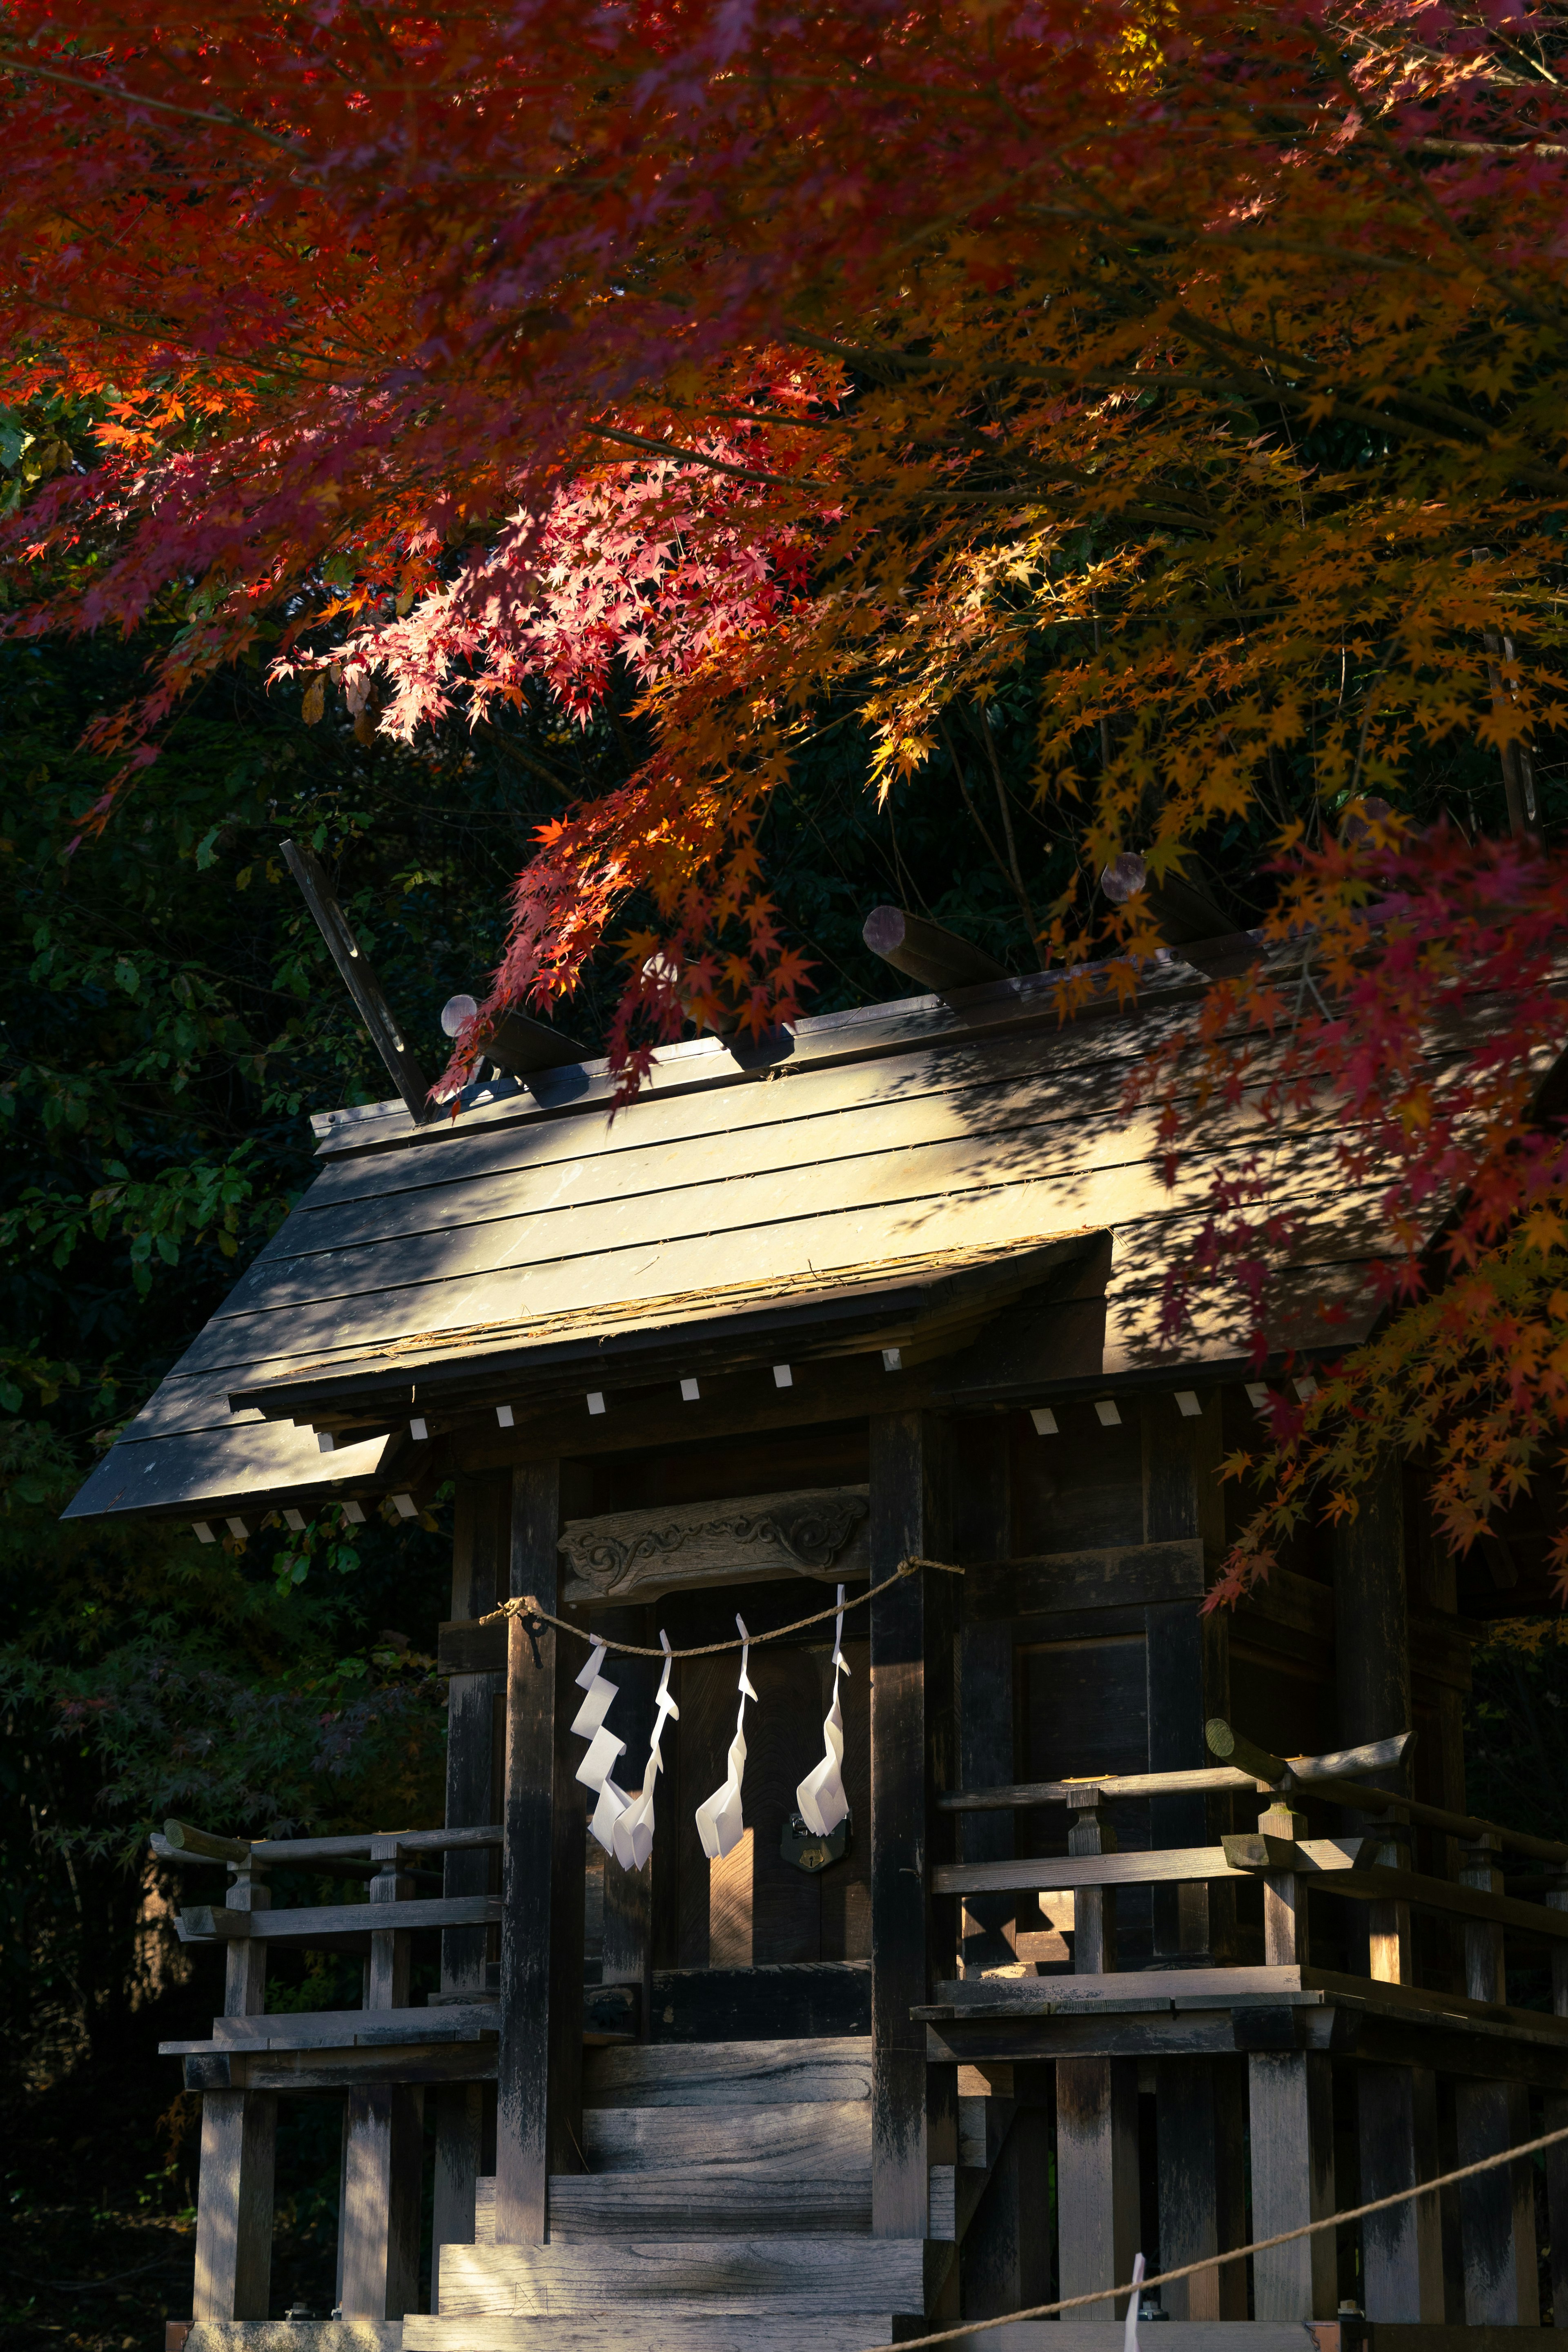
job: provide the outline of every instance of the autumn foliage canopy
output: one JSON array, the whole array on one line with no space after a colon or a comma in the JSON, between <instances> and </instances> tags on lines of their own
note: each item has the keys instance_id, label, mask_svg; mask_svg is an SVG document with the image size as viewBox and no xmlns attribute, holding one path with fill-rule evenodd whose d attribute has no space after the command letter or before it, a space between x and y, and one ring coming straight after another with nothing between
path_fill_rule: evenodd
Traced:
<instances>
[{"instance_id":1,"label":"autumn foliage canopy","mask_svg":"<svg viewBox=\"0 0 1568 2352\"><path fill-rule=\"evenodd\" d=\"M1396 1244L1375 1271L1390 1317L1305 1398L1283 1381L1258 1472L1265 1499L1234 1575L1252 1574L1307 1505L1342 1511L1377 1452L1425 1449L1447 1530L1460 1542L1555 1458L1568 1412L1568 1156L1542 1080L1564 1042L1558 975L1568 867L1539 837L1534 805L1565 730L1562 546L1568 487L1568 20L1509 0L859 0L393 7L4 1L0 56L9 189L0 238L1 395L13 415L86 403L97 418L91 462L52 458L47 436L4 528L13 630L132 628L174 594L184 617L142 698L100 724L119 770L82 835L115 819L183 696L281 618L277 690L345 698L361 728L407 736L543 691L579 719L629 676L654 747L621 790L562 812L515 885L506 952L455 1076L505 1003L567 998L588 954L630 921L615 1050L630 1080L688 1016L763 1027L795 1012L811 974L771 904L757 829L803 739L828 709L854 714L872 793L948 751L963 795L1007 815L985 711L1022 684L1034 716L1028 792L1072 837L1076 881L1037 906L1012 860L1030 951L1068 972L1064 1005L1136 978L1160 937L1144 892L1109 906L1096 877L1134 851L1156 885L1226 824L1263 813L1276 843L1268 929L1295 958L1216 986L1184 1045L1142 1076L1174 1152L1216 1097L1247 1107L1258 1143L1228 1164L1170 1286L1173 1331L1209 1284L1242 1282L1268 1358L1272 1282L1295 1231L1268 1179L1271 1141L1324 1088L1342 1101L1345 1181L1378 1191ZM1481 1003L1482 1049L1444 1052Z\"/></svg>"}]
</instances>

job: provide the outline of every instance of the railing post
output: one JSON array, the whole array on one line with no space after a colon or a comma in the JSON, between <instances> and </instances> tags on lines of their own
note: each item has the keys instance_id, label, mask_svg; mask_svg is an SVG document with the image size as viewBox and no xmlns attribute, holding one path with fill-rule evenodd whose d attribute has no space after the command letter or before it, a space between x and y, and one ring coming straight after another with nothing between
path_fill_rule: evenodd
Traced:
<instances>
[{"instance_id":1,"label":"railing post","mask_svg":"<svg viewBox=\"0 0 1568 2352\"><path fill-rule=\"evenodd\" d=\"M193 2316L198 2321L266 2319L268 2315L277 2115L277 2095L232 2089L203 2093ZM258 1938L232 1939L226 1948L226 2016L257 2016L265 2011L266 1945ZM226 1899L228 1909L256 1912L270 1907L271 1898L261 1866L247 1862L236 1866Z\"/></svg>"},{"instance_id":2,"label":"railing post","mask_svg":"<svg viewBox=\"0 0 1568 2352\"><path fill-rule=\"evenodd\" d=\"M1459 2186L1466 2325L1540 2325L1531 2169L1528 2162L1481 2175ZM1530 2137L1528 2094L1525 2084L1466 2079L1456 2083L1457 2155L1461 2165L1493 2155ZM1468 1997L1498 2005L1507 2001L1503 1928L1487 1920L1467 1920L1464 1930ZM1460 1883L1493 1894L1502 1892L1500 1841L1489 1835L1461 1847Z\"/></svg>"},{"instance_id":3,"label":"railing post","mask_svg":"<svg viewBox=\"0 0 1568 2352\"><path fill-rule=\"evenodd\" d=\"M548 2236L549 2176L580 2169L584 1874L586 1821L584 1789L574 1779L578 1752L564 1733L580 1697L573 1681L586 1653L551 1626L530 1632L517 1615L509 1621L502 1881L500 2038L498 2058L496 2236L499 2243L542 2243ZM512 1476L510 1585L512 1597L534 1596L552 1614L560 1609L561 1465L554 1458L516 1465Z\"/></svg>"},{"instance_id":4,"label":"railing post","mask_svg":"<svg viewBox=\"0 0 1568 2352\"><path fill-rule=\"evenodd\" d=\"M473 2242L476 2182L481 2168L487 2085L454 2083L437 2088L431 2308L439 2311L439 2257L442 2245ZM504 1705L504 1677L496 1674L453 1675L448 1681L446 1827L473 1827L496 1822L497 1792L491 1788L495 1710ZM474 1620L494 1609L509 1530L510 1479L494 1473L460 1478L456 1496L451 1611L454 1620ZM444 1929L441 1940L441 1990L483 1997L490 1929L465 1927ZM449 1851L444 1858L444 1894L453 1896L481 1895L499 1890L498 1861L491 1849Z\"/></svg>"},{"instance_id":5,"label":"railing post","mask_svg":"<svg viewBox=\"0 0 1568 2352\"><path fill-rule=\"evenodd\" d=\"M872 2231L879 2238L926 2239L930 2233L930 2167L957 2159L955 2071L928 2068L924 2028L911 2020L911 2008L931 1997L933 1941L943 1974L952 1969L958 1944L952 1898L932 1899L929 1874L952 1838L951 1817L937 1813L935 1794L956 1780L952 1652L958 1580L933 1570L906 1576L870 1603L870 1891L872 1963ZM873 1582L889 1576L906 1556L946 1559L949 1527L948 1431L940 1417L911 1410L870 1417L870 1554Z\"/></svg>"},{"instance_id":6,"label":"railing post","mask_svg":"<svg viewBox=\"0 0 1568 2352\"><path fill-rule=\"evenodd\" d=\"M1363 2063L1355 2069L1362 2200L1366 2202L1394 2194L1438 2172L1436 2079L1432 2069ZM1411 2200L1368 2218L1362 2225L1363 2308L1369 2321L1443 2323L1445 2309L1440 2207L1436 2196ZM1409 1905L1385 1897L1368 1906L1369 1975L1376 1981L1397 1984L1413 1982ZM1409 1869L1410 1858L1404 1830L1397 1830L1374 1851L1377 1866Z\"/></svg>"},{"instance_id":7,"label":"railing post","mask_svg":"<svg viewBox=\"0 0 1568 2352\"><path fill-rule=\"evenodd\" d=\"M341 2305L344 2318L400 2320L417 2298L420 2192L423 2142L423 2091L416 2085L377 2083L352 2085L347 2094L341 2230ZM368 2011L407 2007L412 1937L407 1930L373 1931L364 2005ZM372 1904L410 1899L415 1883L398 1869L400 1855L395 1836L376 1836L371 1842L371 1859L380 1866L367 1891Z\"/></svg>"},{"instance_id":8,"label":"railing post","mask_svg":"<svg viewBox=\"0 0 1568 2352\"><path fill-rule=\"evenodd\" d=\"M1056 2071L1059 2293L1065 2298L1126 2280L1138 2248L1139 2204L1137 2061L1101 2055L1058 2059ZM1075 1974L1099 1974L1115 1971L1115 1894L1111 1888L1079 1888L1075 1892ZM1115 1852L1115 1835L1095 1786L1070 1794L1069 1853L1075 1856ZM1088 2307L1079 2317L1112 2323L1125 2316L1126 2297Z\"/></svg>"},{"instance_id":9,"label":"railing post","mask_svg":"<svg viewBox=\"0 0 1568 2352\"><path fill-rule=\"evenodd\" d=\"M1568 2328L1568 2142L1561 2142L1545 2154L1553 2326L1559 2329ZM1568 2017L1568 1943L1554 1940L1552 1947L1552 2005L1554 2016ZM1568 2094L1548 2093L1544 2104L1544 2128L1548 2131L1568 2127ZM1544 1902L1552 1910L1568 1910L1568 1870L1552 1870Z\"/></svg>"},{"instance_id":10,"label":"railing post","mask_svg":"<svg viewBox=\"0 0 1568 2352\"><path fill-rule=\"evenodd\" d=\"M1248 2053L1253 2236L1266 2238L1325 2217L1335 2210L1331 2061L1326 2053L1287 2049ZM1334 2233L1325 2231L1254 2256L1254 2314L1258 2321L1300 2321L1332 2318L1338 2307ZM1264 1872L1265 1959L1268 1966L1307 1966L1309 1948L1308 1891L1304 1879L1287 1866ZM1263 1812L1258 1823L1260 1834L1297 1843L1307 1826L1304 1817L1279 1801Z\"/></svg>"}]
</instances>

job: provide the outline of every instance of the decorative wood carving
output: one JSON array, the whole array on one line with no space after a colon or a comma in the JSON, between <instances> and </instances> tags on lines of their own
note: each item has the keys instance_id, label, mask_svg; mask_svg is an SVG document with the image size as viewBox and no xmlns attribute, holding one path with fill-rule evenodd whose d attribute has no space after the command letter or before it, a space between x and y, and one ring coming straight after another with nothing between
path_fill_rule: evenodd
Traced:
<instances>
[{"instance_id":1,"label":"decorative wood carving","mask_svg":"<svg viewBox=\"0 0 1568 2352\"><path fill-rule=\"evenodd\" d=\"M626 1511L567 1522L559 1547L572 1578L563 1597L579 1605L650 1598L691 1586L770 1580L793 1572L825 1580L849 1580L868 1574L868 1488L861 1486L798 1491L653 1510Z\"/></svg>"}]
</instances>

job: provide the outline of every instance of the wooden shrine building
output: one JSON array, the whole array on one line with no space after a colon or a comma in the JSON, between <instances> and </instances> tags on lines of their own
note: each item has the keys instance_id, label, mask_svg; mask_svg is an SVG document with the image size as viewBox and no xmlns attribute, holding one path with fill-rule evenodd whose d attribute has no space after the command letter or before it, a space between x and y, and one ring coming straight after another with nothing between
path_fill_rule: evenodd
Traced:
<instances>
[{"instance_id":1,"label":"wooden shrine building","mask_svg":"<svg viewBox=\"0 0 1568 2352\"><path fill-rule=\"evenodd\" d=\"M1135 2252L1166 2270L1397 2191L1568 2121L1568 1847L1501 1834L1467 1817L1461 1714L1471 1640L1488 1616L1545 1605L1542 1543L1527 1523L1462 1564L1432 1542L1418 1478L1391 1467L1349 1526L1317 1533L1236 1613L1199 1614L1226 1541L1220 1457L1256 1438L1261 1394L1222 1318L1178 1356L1159 1337L1161 1274L1236 1126L1221 1120L1167 1194L1151 1122L1122 1108L1127 1070L1206 984L1177 953L1131 1009L1060 1022L1053 978L1000 980L814 1020L756 1047L705 1036L659 1051L643 1094L615 1116L604 1066L566 1062L471 1089L459 1117L414 1118L400 1101L321 1117L315 1183L75 1500L73 1516L156 1516L255 1535L268 1513L414 1511L455 1482L451 1590L429 1596L450 1691L446 1821L252 1845L216 1822L159 1842L184 1872L181 1929L225 1986L209 2039L172 2051L204 2101L194 2326L170 2326L185 2351L854 2352L1127 2282ZM1568 2324L1568 2159L1558 2150L1287 2243L1159 2291L1172 2351L1337 2352L1342 2338L1501 2352L1501 2331ZM825 1838L798 1815L835 1685L832 1617L750 1652L742 1835L710 1860L696 1813L725 1781L741 1659L732 1648L674 1664L646 1863L630 1869L587 1836L583 1638L490 1612L521 1595L588 1634L690 1651L829 1610L843 1583L843 1821ZM270 2301L273 2151L280 2100L341 2095L344 2154L336 2309L284 2319ZM1326 1115L1283 1147L1279 1182L1310 1214L1281 1345L1322 1346L1321 1299L1346 1308L1336 1343L1370 1327L1375 1209L1340 1186ZM363 2006L320 2015L268 2012L268 1951L286 1940L363 1954ZM623 1795L636 1798L653 1732L659 1660L606 1654ZM972 2344L1095 2346L1124 2310L1110 2300ZM1205 1738L1216 1717L1236 1734L1227 1763Z\"/></svg>"}]
</instances>

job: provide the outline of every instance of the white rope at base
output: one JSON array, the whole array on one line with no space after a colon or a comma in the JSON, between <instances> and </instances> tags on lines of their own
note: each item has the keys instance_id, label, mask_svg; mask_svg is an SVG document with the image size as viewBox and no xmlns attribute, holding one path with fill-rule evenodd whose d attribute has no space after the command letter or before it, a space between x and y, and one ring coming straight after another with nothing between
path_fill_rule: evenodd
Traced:
<instances>
[{"instance_id":1,"label":"white rope at base","mask_svg":"<svg viewBox=\"0 0 1568 2352\"><path fill-rule=\"evenodd\" d=\"M1531 2158L1541 2150L1568 2140L1568 2125L1394 2193L1256 2242L1214 2254L1146 2278L1142 2253L1135 2257L1133 2281L989 2318L967 2320L953 2326L904 2341L900 2352L925 2352L925 2347L953 2342L1026 2321L1037 2320L1131 2295L1136 2311L1136 2289L1149 2290L1294 2242L1439 2191L1461 2180ZM867 2347L865 2352L885 2352L885 2347Z\"/></svg>"}]
</instances>

